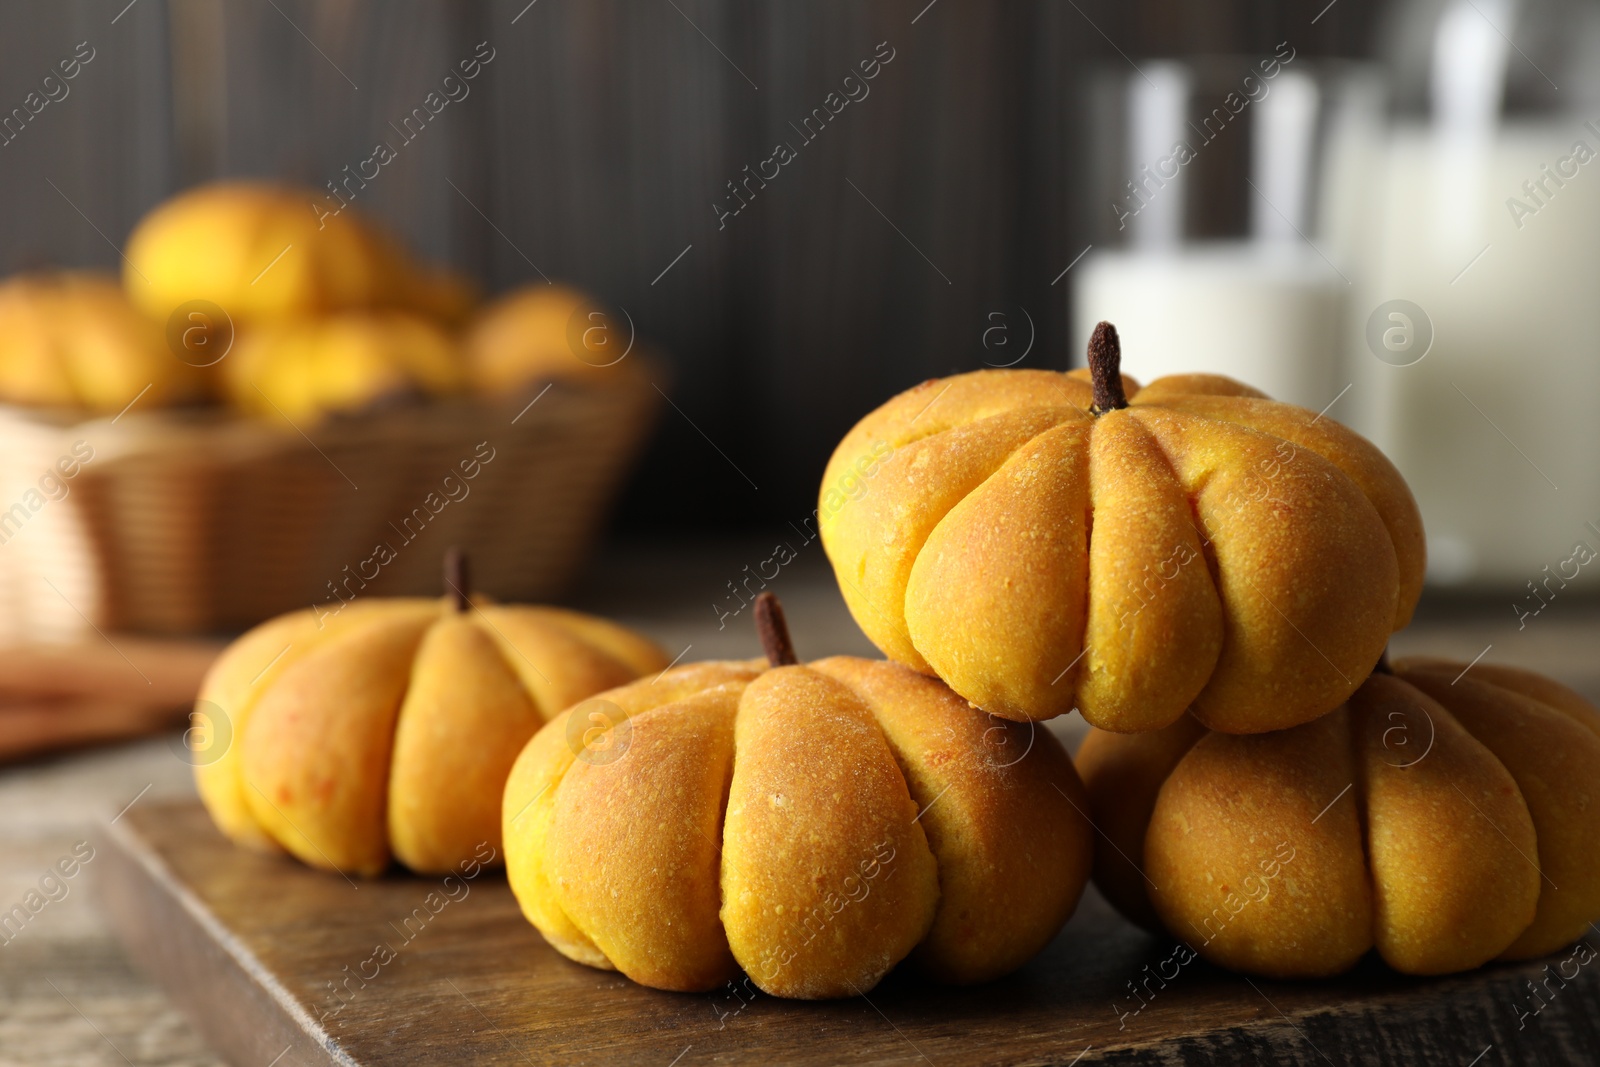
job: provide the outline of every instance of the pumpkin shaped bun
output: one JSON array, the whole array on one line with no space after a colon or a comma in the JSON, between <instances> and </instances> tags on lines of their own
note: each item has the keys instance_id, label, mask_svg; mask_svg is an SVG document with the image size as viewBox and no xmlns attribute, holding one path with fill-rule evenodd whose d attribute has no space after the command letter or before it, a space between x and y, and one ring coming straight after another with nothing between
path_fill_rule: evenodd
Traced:
<instances>
[{"instance_id":1,"label":"pumpkin shaped bun","mask_svg":"<svg viewBox=\"0 0 1600 1067\"><path fill-rule=\"evenodd\" d=\"M641 984L678 991L709 990L744 972L769 995L813 999L865 993L907 956L933 977L953 983L979 982L1012 971L1043 948L1068 918L1086 881L1091 850L1081 785L1059 742L1047 731L979 716L941 683L893 663L838 656L798 666L771 593L761 593L755 609L769 660L691 664L602 694L547 724L523 750L506 785L503 813L508 878L524 913L557 950L577 962L621 972Z\"/></svg>"},{"instance_id":2,"label":"pumpkin shaped bun","mask_svg":"<svg viewBox=\"0 0 1600 1067\"><path fill-rule=\"evenodd\" d=\"M343 313L326 317L284 320L260 325L240 335L230 356L219 367L225 393L239 410L269 417L280 415L297 424L337 413L352 413L398 399L448 395L464 387L465 373L457 341L436 323L418 315L389 311Z\"/></svg>"},{"instance_id":3,"label":"pumpkin shaped bun","mask_svg":"<svg viewBox=\"0 0 1600 1067\"><path fill-rule=\"evenodd\" d=\"M1244 733L1284 728L1322 716L1347 698L1378 660L1390 632L1408 622L1420 593L1425 561L1421 518L1403 478L1372 444L1330 419L1269 398L1230 379L1209 375L1166 376L1143 388L1120 374L1116 330L1102 322L1091 339L1089 371L985 370L924 383L890 400L855 426L836 449L824 478L818 525L845 599L862 630L892 659L940 678L975 705L1007 719L1046 719L1077 708L1096 727L1128 733L1164 727L1188 709L1212 729Z\"/></svg>"},{"instance_id":4,"label":"pumpkin shaped bun","mask_svg":"<svg viewBox=\"0 0 1600 1067\"><path fill-rule=\"evenodd\" d=\"M1507 667L1415 659L1380 668L1335 713L1292 729L1247 737L1208 732L1190 718L1142 736L1091 732L1076 757L1104 838L1097 845L1095 880L1108 900L1132 920L1187 941L1203 958L1236 970L1273 977L1325 976L1345 971L1372 948L1394 969L1414 975L1461 971L1497 958L1515 960L1543 956L1572 942L1600 917L1600 714L1578 694L1542 676Z\"/></svg>"},{"instance_id":5,"label":"pumpkin shaped bun","mask_svg":"<svg viewBox=\"0 0 1600 1067\"><path fill-rule=\"evenodd\" d=\"M132 299L160 322L186 302L204 300L218 305L237 323L251 323L287 316L317 315L358 308L400 306L454 323L464 320L478 298L473 286L454 271L418 264L389 235L354 209L324 192L256 181L222 181L191 188L160 204L142 219L129 239L124 282Z\"/></svg>"},{"instance_id":6,"label":"pumpkin shaped bun","mask_svg":"<svg viewBox=\"0 0 1600 1067\"><path fill-rule=\"evenodd\" d=\"M482 843L500 846L499 807L502 789L515 755L546 719L581 697L663 668L667 659L651 642L605 620L553 608L501 605L465 598L464 564L452 553L449 598L357 598L333 612L306 609L270 620L236 640L213 665L201 688L195 714L210 723L211 745L194 759L200 795L217 826L238 843L270 849L281 847L312 866L365 875L381 874L392 856L416 872L446 872L473 856Z\"/></svg>"},{"instance_id":7,"label":"pumpkin shaped bun","mask_svg":"<svg viewBox=\"0 0 1600 1067\"><path fill-rule=\"evenodd\" d=\"M116 413L141 398L146 406L167 405L200 399L204 383L199 373L170 353L160 327L131 304L114 277L88 272L68 272L16 276L0 284L0 400L14 403Z\"/></svg>"},{"instance_id":8,"label":"pumpkin shaped bun","mask_svg":"<svg viewBox=\"0 0 1600 1067\"><path fill-rule=\"evenodd\" d=\"M465 336L468 369L474 388L487 396L516 395L555 380L605 384L636 372L639 360L628 361L633 342L609 312L586 294L564 285L530 283L504 295L479 312Z\"/></svg>"},{"instance_id":9,"label":"pumpkin shaped bun","mask_svg":"<svg viewBox=\"0 0 1600 1067\"><path fill-rule=\"evenodd\" d=\"M215 302L234 320L246 322L287 315L304 315L401 302L408 292L409 266L402 250L352 210L317 213L329 198L317 192L261 182L227 181L198 186L161 203L141 220L128 240L125 284L132 299L161 322L177 307L194 299Z\"/></svg>"}]
</instances>

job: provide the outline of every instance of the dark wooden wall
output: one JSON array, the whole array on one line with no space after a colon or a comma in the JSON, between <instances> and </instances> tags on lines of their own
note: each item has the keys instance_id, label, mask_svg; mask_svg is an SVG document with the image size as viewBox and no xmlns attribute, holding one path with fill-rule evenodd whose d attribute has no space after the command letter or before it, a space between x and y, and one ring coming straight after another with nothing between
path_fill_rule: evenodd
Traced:
<instances>
[{"instance_id":1,"label":"dark wooden wall","mask_svg":"<svg viewBox=\"0 0 1600 1067\"><path fill-rule=\"evenodd\" d=\"M1029 365L1066 365L1069 280L1051 283L1086 244L1087 212L1078 202L1090 67L1191 51L1265 53L1286 38L1307 55L1360 53L1370 40L1375 0L1268 3L1263 0L1044 0L779 3L773 0L143 0L64 0L0 8L0 110L10 110L82 40L96 51L64 100L48 105L0 155L0 268L45 262L115 267L119 245L143 211L176 188L221 175L280 175L319 187L368 155L483 40L495 53L464 99L449 104L357 198L426 254L456 263L494 290L543 275L582 284L628 310L642 333L672 353L674 402L624 503L622 526L641 534L780 521L809 513L822 466L837 436L881 399L926 377L981 365L984 329L1004 320L1015 353L1035 333ZM823 98L883 41L894 53L861 101L849 105L722 228L712 204L729 202L726 183L762 161Z\"/></svg>"}]
</instances>

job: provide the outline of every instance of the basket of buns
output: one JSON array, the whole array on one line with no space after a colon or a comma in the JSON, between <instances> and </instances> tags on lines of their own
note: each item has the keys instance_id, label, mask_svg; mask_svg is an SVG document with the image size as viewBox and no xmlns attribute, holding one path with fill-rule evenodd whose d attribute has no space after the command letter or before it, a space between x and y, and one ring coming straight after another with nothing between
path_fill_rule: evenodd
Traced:
<instances>
[{"instance_id":1,"label":"basket of buns","mask_svg":"<svg viewBox=\"0 0 1600 1067\"><path fill-rule=\"evenodd\" d=\"M435 590L437 554L452 543L471 547L482 582L507 596L547 598L574 573L655 417L661 369L588 295L538 281L480 307L474 287L450 272L419 263L375 226L350 211L318 219L297 190L255 183L224 183L191 190L152 210L130 236L122 279L85 272L34 273L0 281L0 618L12 637L68 639L92 627L164 633L236 630L295 607L333 612L362 592L403 595Z\"/></svg>"}]
</instances>

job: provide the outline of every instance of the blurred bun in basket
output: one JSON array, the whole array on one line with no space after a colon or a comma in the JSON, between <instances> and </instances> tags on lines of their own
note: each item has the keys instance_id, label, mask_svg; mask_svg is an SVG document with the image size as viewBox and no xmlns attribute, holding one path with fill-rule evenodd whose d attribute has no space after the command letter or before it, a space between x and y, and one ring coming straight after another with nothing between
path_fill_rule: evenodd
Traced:
<instances>
[{"instance_id":1,"label":"blurred bun in basket","mask_svg":"<svg viewBox=\"0 0 1600 1067\"><path fill-rule=\"evenodd\" d=\"M137 393L149 386L145 398L151 405L195 400L203 393L204 381L195 369L172 357L163 340L160 326L146 318L128 299L115 277L91 272L22 274L0 283L0 401L44 407L75 408L115 414Z\"/></svg>"},{"instance_id":2,"label":"blurred bun in basket","mask_svg":"<svg viewBox=\"0 0 1600 1067\"><path fill-rule=\"evenodd\" d=\"M242 629L280 613L362 597L432 594L437 553L452 543L471 551L482 588L500 598L550 600L576 575L618 487L652 427L660 398L624 311L610 315L596 296L544 281L516 290L480 313L477 285L450 267L421 261L349 203L341 207L316 191L260 181L226 181L187 189L150 211L127 239L123 282L88 274L26 276L0 282L0 545L0 636L72 641L93 630L201 634Z\"/></svg>"},{"instance_id":3,"label":"blurred bun in basket","mask_svg":"<svg viewBox=\"0 0 1600 1067\"><path fill-rule=\"evenodd\" d=\"M319 216L312 206L325 199L314 191L254 182L223 182L190 189L159 205L138 224L127 245L125 279L131 298L160 321L185 302L204 300L217 304L236 322L403 303L411 286L409 258L402 249L353 210Z\"/></svg>"},{"instance_id":4,"label":"blurred bun in basket","mask_svg":"<svg viewBox=\"0 0 1600 1067\"><path fill-rule=\"evenodd\" d=\"M638 370L641 361L628 359L633 340L631 323L584 293L563 285L531 282L499 298L481 311L467 333L466 349L473 386L480 394L493 396L520 393L535 385L556 379L607 384Z\"/></svg>"},{"instance_id":5,"label":"blurred bun in basket","mask_svg":"<svg viewBox=\"0 0 1600 1067\"><path fill-rule=\"evenodd\" d=\"M266 416L280 414L293 422L314 421L331 412L355 412L384 400L446 396L461 390L465 374L456 340L436 323L405 312L349 312L323 318L288 320L266 324L242 334L232 356L220 363L226 396L239 410Z\"/></svg>"}]
</instances>

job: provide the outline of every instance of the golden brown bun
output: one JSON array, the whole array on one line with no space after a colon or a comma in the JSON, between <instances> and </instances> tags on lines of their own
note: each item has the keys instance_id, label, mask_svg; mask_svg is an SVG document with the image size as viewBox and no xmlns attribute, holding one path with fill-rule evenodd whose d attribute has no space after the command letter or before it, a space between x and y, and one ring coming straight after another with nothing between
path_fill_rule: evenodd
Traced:
<instances>
[{"instance_id":1,"label":"golden brown bun","mask_svg":"<svg viewBox=\"0 0 1600 1067\"><path fill-rule=\"evenodd\" d=\"M1093 869L1095 883L1109 902L1126 917L1147 930L1156 931L1162 926L1146 892L1146 878L1142 867L1145 836L1160 789L1178 762L1207 731L1193 717L1184 716L1165 729L1139 734L1121 734L1092 729L1080 745L1075 763L1090 795L1103 801L1094 807L1095 836Z\"/></svg>"},{"instance_id":2,"label":"golden brown bun","mask_svg":"<svg viewBox=\"0 0 1600 1067\"><path fill-rule=\"evenodd\" d=\"M81 408L104 413L120 412L136 399L146 408L200 400L205 390L204 376L169 350L160 322L147 317L130 302L115 277L91 272L66 272L15 276L0 283L0 400L26 405Z\"/></svg>"},{"instance_id":3,"label":"golden brown bun","mask_svg":"<svg viewBox=\"0 0 1600 1067\"><path fill-rule=\"evenodd\" d=\"M1411 666L1403 662L1396 667L1409 682L1447 706L1454 715L1515 777L1538 841L1535 857L1542 877L1536 918L1503 955L1513 959L1541 956L1575 940L1600 916L1600 736L1594 732L1596 714L1591 706L1588 717L1578 717L1571 708L1559 709L1489 681L1489 675L1460 677L1446 665Z\"/></svg>"},{"instance_id":4,"label":"golden brown bun","mask_svg":"<svg viewBox=\"0 0 1600 1067\"><path fill-rule=\"evenodd\" d=\"M1212 733L1198 741L1176 767L1159 794L1146 836L1145 865L1152 901L1165 926L1210 959L1232 968L1273 975L1338 973L1352 965L1371 945L1371 904L1354 803L1347 797L1317 820L1318 812L1350 783L1354 774L1346 712L1340 711L1291 730L1250 737Z\"/></svg>"},{"instance_id":5,"label":"golden brown bun","mask_svg":"<svg viewBox=\"0 0 1600 1067\"><path fill-rule=\"evenodd\" d=\"M448 601L418 598L357 599L334 612L300 611L265 622L234 642L213 665L199 693L196 711L214 724L219 750L196 753L198 791L219 829L241 844L268 849L283 848L313 866L366 875L381 873L392 855L415 871L449 871L476 855L481 843L500 848L500 801L503 785L518 751L548 718L586 695L665 667L666 656L642 639L606 621L555 609L484 604L459 614Z\"/></svg>"},{"instance_id":6,"label":"golden brown bun","mask_svg":"<svg viewBox=\"0 0 1600 1067\"><path fill-rule=\"evenodd\" d=\"M1431 975L1468 969L1493 959L1539 956L1569 943L1600 917L1600 815L1593 782L1600 782L1600 713L1571 690L1527 672L1431 660L1396 662L1393 675L1373 674L1338 711L1286 730L1244 737L1210 732L1192 741L1184 722L1144 735L1090 734L1077 758L1097 821L1128 858L1096 868L1096 880L1113 904L1138 922L1156 914L1166 929L1218 965L1271 977L1322 976L1347 970L1371 947L1396 971Z\"/></svg>"},{"instance_id":7,"label":"golden brown bun","mask_svg":"<svg viewBox=\"0 0 1600 1067\"><path fill-rule=\"evenodd\" d=\"M456 340L436 323L412 313L384 312L349 312L317 318L279 320L242 329L230 356L218 368L226 398L239 410L300 425L335 412L355 412L394 398L449 395L464 387L465 369Z\"/></svg>"},{"instance_id":8,"label":"golden brown bun","mask_svg":"<svg viewBox=\"0 0 1600 1067\"><path fill-rule=\"evenodd\" d=\"M518 393L550 380L576 381L602 385L633 377L640 367L642 354L632 345L631 326L585 294L568 286L531 282L500 297L478 313L464 339L468 370L473 389L491 397Z\"/></svg>"},{"instance_id":9,"label":"golden brown bun","mask_svg":"<svg viewBox=\"0 0 1600 1067\"><path fill-rule=\"evenodd\" d=\"M522 751L506 784L503 811L508 877L525 914L555 948L580 963L619 970L642 984L682 991L713 989L743 970L767 993L805 999L865 993L905 957L943 982L979 982L1012 971L1043 948L1069 916L1087 879L1091 850L1086 798L1064 750L1047 730L977 715L943 684L892 663L839 657L768 670L762 662L694 664L600 694L547 724ZM584 737L585 718L602 732Z\"/></svg>"},{"instance_id":10,"label":"golden brown bun","mask_svg":"<svg viewBox=\"0 0 1600 1067\"><path fill-rule=\"evenodd\" d=\"M1425 560L1421 519L1403 479L1375 447L1339 424L1217 376L1189 375L1159 380L1143 389L1124 376L1130 406L1091 416L1092 388L1082 371L986 370L923 383L870 412L839 444L824 476L818 511L822 539L855 620L889 658L941 678L978 707L1013 720L1044 719L1078 708L1095 726L1127 733L1161 728L1189 709L1210 728L1248 734L1308 722L1345 700L1375 664L1391 631L1407 623L1420 593Z\"/></svg>"},{"instance_id":11,"label":"golden brown bun","mask_svg":"<svg viewBox=\"0 0 1600 1067\"><path fill-rule=\"evenodd\" d=\"M352 207L330 214L339 204L320 191L249 181L224 181L193 187L158 205L140 221L128 239L124 282L130 298L161 323L179 306L191 301L205 300L220 306L235 323L406 303L412 283L412 268L403 251Z\"/></svg>"},{"instance_id":12,"label":"golden brown bun","mask_svg":"<svg viewBox=\"0 0 1600 1067\"><path fill-rule=\"evenodd\" d=\"M870 989L929 933L940 898L937 866L903 774L869 706L847 686L818 671L794 665L771 670L750 683L738 702L736 749L722 839L722 919L733 954L759 986L777 995L811 999L845 996ZM857 884L871 891L865 901L847 904ZM862 882L874 864L883 866L883 877Z\"/></svg>"}]
</instances>

